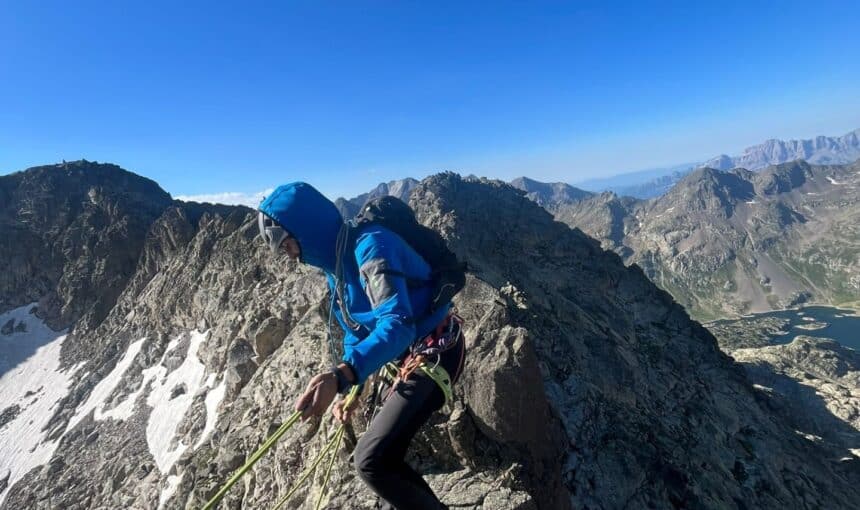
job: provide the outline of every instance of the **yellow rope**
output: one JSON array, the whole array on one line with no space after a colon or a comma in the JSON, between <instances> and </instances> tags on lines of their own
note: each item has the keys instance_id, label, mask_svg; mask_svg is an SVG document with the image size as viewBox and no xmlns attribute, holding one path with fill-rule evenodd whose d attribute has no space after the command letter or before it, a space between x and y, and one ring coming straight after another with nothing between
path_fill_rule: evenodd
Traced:
<instances>
[{"instance_id":1,"label":"yellow rope","mask_svg":"<svg viewBox=\"0 0 860 510\"><path fill-rule=\"evenodd\" d=\"M322 460L324 456L331 448L334 444L334 437L319 454L311 465L309 466L290 490L273 508L273 510L279 510L286 502L301 486L307 478L311 475Z\"/></svg>"},{"instance_id":2,"label":"yellow rope","mask_svg":"<svg viewBox=\"0 0 860 510\"><path fill-rule=\"evenodd\" d=\"M336 459L337 459L337 453L343 437L345 429L344 425L341 425L336 433L336 442L324 478L321 490L314 510L319 510L321 506L330 477L331 472Z\"/></svg>"},{"instance_id":3,"label":"yellow rope","mask_svg":"<svg viewBox=\"0 0 860 510\"><path fill-rule=\"evenodd\" d=\"M284 424L281 425L246 462L243 466L239 468L221 488L206 504L202 510L212 510L228 491L272 446L301 416L301 411L295 411Z\"/></svg>"},{"instance_id":4,"label":"yellow rope","mask_svg":"<svg viewBox=\"0 0 860 510\"><path fill-rule=\"evenodd\" d=\"M334 447L334 451L332 455L332 459L327 471L323 485L321 489L321 496L317 503L318 509L329 478L330 471L336 457L344 431L344 425L340 425L332 439L327 444L284 497L280 499L272 510L279 510L310 476L318 466L324 457L326 453ZM344 408L347 409L351 406L358 394L359 386L353 386L346 398Z\"/></svg>"}]
</instances>

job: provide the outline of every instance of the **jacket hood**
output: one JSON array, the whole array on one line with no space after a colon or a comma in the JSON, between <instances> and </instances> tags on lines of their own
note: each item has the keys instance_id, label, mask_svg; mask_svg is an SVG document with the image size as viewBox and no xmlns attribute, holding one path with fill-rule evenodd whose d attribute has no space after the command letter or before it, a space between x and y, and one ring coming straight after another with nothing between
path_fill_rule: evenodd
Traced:
<instances>
[{"instance_id":1,"label":"jacket hood","mask_svg":"<svg viewBox=\"0 0 860 510\"><path fill-rule=\"evenodd\" d=\"M295 182L280 186L260 203L259 210L277 222L297 240L301 249L301 261L333 274L335 269L337 236L344 221L335 205L309 184L302 182Z\"/></svg>"}]
</instances>

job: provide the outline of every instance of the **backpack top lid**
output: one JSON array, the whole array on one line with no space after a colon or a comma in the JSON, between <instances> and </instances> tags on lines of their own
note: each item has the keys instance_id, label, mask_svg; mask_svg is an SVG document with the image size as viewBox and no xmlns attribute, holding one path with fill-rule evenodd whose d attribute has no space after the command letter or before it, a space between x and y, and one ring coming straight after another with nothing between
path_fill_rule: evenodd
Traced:
<instances>
[{"instance_id":1,"label":"backpack top lid","mask_svg":"<svg viewBox=\"0 0 860 510\"><path fill-rule=\"evenodd\" d=\"M413 210L406 203L394 196L383 196L367 202L353 220L357 226L372 224L381 225L397 234L413 248L431 267L431 282L433 286L433 297L430 307L430 314L449 302L465 286L465 276L466 264L458 261L456 256L448 247L445 241L438 232L418 223Z\"/></svg>"},{"instance_id":2,"label":"backpack top lid","mask_svg":"<svg viewBox=\"0 0 860 510\"><path fill-rule=\"evenodd\" d=\"M398 233L397 226L405 227L404 230L420 225L417 220L413 210L406 203L394 196L387 195L369 200L361 209L355 218L355 224L360 225L371 223L380 224Z\"/></svg>"}]
</instances>

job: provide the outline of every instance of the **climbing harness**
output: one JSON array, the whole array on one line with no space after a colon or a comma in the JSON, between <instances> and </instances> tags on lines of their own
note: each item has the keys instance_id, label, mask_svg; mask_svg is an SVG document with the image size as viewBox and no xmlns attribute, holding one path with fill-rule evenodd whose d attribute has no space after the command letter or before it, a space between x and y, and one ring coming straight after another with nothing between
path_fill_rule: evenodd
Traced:
<instances>
[{"instance_id":1,"label":"climbing harness","mask_svg":"<svg viewBox=\"0 0 860 510\"><path fill-rule=\"evenodd\" d=\"M204 505L203 510L211 510L216 506L234 484L282 437L301 416L302 411L295 411L284 424L279 427L249 458L243 466L239 468L212 498ZM333 465L337 457L337 452L341 444L345 429L345 424L341 424L330 441L326 445L290 490L275 506L273 510L278 510L301 486L313 473L324 457L326 453L333 449L330 461L327 467L321 491L315 507L316 510L320 508L330 476ZM351 407L360 390L360 386L353 386L346 398L345 408Z\"/></svg>"},{"instance_id":2,"label":"climbing harness","mask_svg":"<svg viewBox=\"0 0 860 510\"><path fill-rule=\"evenodd\" d=\"M392 362L387 363L380 371L381 376L392 382L386 398L392 394L400 381L406 381L417 369L429 377L439 386L445 396L445 404L450 403L453 398L453 379L446 369L440 364L441 354L455 347L462 339L462 328L463 320L453 310L430 334L416 342L410 347L410 351L399 367ZM435 356L435 362L430 362Z\"/></svg>"}]
</instances>

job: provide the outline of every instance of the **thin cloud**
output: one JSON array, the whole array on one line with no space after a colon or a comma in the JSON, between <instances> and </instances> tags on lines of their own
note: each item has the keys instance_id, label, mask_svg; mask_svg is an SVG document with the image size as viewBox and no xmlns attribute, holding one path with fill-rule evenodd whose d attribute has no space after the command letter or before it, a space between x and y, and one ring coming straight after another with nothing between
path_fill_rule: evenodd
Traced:
<instances>
[{"instance_id":1,"label":"thin cloud","mask_svg":"<svg viewBox=\"0 0 860 510\"><path fill-rule=\"evenodd\" d=\"M178 199L176 200L229 205L243 205L252 208L257 208L264 198L274 190L274 188L270 188L263 191L254 193L232 192L226 192L206 194L190 195L180 195L174 198Z\"/></svg>"}]
</instances>

